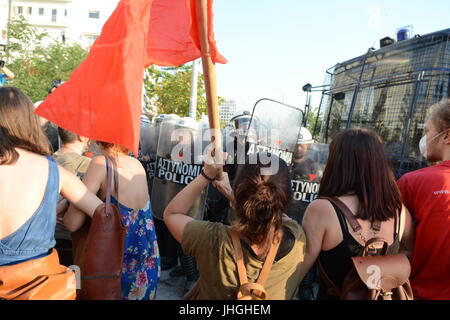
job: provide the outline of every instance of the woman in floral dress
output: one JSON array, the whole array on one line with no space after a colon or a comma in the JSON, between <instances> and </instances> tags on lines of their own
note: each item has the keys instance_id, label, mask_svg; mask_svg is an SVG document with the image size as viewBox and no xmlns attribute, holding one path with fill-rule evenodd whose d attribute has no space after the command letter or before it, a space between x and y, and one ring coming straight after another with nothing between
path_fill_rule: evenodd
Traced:
<instances>
[{"instance_id":1,"label":"woman in floral dress","mask_svg":"<svg viewBox=\"0 0 450 320\"><path fill-rule=\"evenodd\" d=\"M121 284L122 290L121 297L125 300L144 300L155 299L156 291L160 276L160 259L149 196L145 170L138 160L128 155L128 150L120 146L102 142L97 142L103 155L93 158L83 180L90 191L98 195L100 199L106 200L106 172L111 160L106 158L112 159L118 169L119 196L113 183L111 202L118 205L123 223L127 229ZM79 229L84 223L87 216L82 212L71 207L64 217L64 222L67 228L73 232Z\"/></svg>"},{"instance_id":2,"label":"woman in floral dress","mask_svg":"<svg viewBox=\"0 0 450 320\"><path fill-rule=\"evenodd\" d=\"M155 230L150 203L149 201L144 209L134 210L123 205L119 204L120 211L122 215L124 224L128 230L125 243L125 252L122 279L122 295L123 299L132 300L153 300L155 297L156 289L160 276L160 260ZM117 200L112 196L112 202L117 205Z\"/></svg>"}]
</instances>

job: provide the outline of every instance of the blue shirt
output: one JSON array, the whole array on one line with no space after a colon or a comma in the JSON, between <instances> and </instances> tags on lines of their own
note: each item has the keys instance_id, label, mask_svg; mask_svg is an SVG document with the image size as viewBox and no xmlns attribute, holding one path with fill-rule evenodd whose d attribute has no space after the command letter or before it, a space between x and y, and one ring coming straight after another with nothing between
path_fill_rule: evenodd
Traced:
<instances>
[{"instance_id":1,"label":"blue shirt","mask_svg":"<svg viewBox=\"0 0 450 320\"><path fill-rule=\"evenodd\" d=\"M0 86L3 86L7 81L8 80L6 74L0 74Z\"/></svg>"}]
</instances>

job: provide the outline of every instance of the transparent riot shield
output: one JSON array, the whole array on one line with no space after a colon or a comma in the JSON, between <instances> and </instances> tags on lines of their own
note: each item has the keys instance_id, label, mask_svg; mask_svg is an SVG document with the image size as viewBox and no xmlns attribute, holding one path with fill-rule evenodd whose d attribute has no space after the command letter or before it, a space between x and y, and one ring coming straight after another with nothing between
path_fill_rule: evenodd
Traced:
<instances>
[{"instance_id":1,"label":"transparent riot shield","mask_svg":"<svg viewBox=\"0 0 450 320\"><path fill-rule=\"evenodd\" d=\"M202 145L197 142L202 140L201 128L186 124L185 118L177 121L170 120L164 120L161 124L158 143L154 177L152 191L152 205L154 216L159 219L163 220L163 213L169 202L188 184L192 181L200 174L203 167L202 162ZM202 220L204 214L207 192L205 189L195 201L188 215L196 219Z\"/></svg>"},{"instance_id":2,"label":"transparent riot shield","mask_svg":"<svg viewBox=\"0 0 450 320\"><path fill-rule=\"evenodd\" d=\"M301 225L305 212L309 204L317 198L321 181L328 157L329 148L327 144L317 143L310 138L302 139L300 134L297 144L293 159L293 163L291 167L291 179L293 195L293 200L287 208L287 214ZM312 300L316 299L318 286L320 282L319 275L315 264L305 276L299 287L299 298L302 300ZM301 131L305 131L304 127Z\"/></svg>"},{"instance_id":3,"label":"transparent riot shield","mask_svg":"<svg viewBox=\"0 0 450 320\"><path fill-rule=\"evenodd\" d=\"M230 177L230 181L234 181L238 174L238 164L244 164L243 160L251 164L256 159L251 156L261 152L267 152L275 155L286 162L289 167L291 166L298 139L300 132L300 128L303 121L303 111L297 108L269 99L260 99L254 106L244 146L240 143L234 143L238 150L230 150L231 148L226 150L229 156L234 151L235 153L234 158L238 162L227 166L226 169ZM266 170L267 174L275 174L278 169L276 162L272 162L270 158L264 159L260 158L261 162L265 162L271 166ZM233 211L229 215L229 222L234 221ZM229 165L230 156L227 160ZM241 156L244 151L244 157Z\"/></svg>"},{"instance_id":4,"label":"transparent riot shield","mask_svg":"<svg viewBox=\"0 0 450 320\"><path fill-rule=\"evenodd\" d=\"M288 209L287 214L301 224L303 219L304 214L308 205L317 198L321 179L327 162L329 149L327 144L323 144L312 141L302 141L299 138L293 158L293 162L291 168L291 178L293 194L293 200Z\"/></svg>"},{"instance_id":5,"label":"transparent riot shield","mask_svg":"<svg viewBox=\"0 0 450 320\"><path fill-rule=\"evenodd\" d=\"M292 162L297 140L299 135L301 123L303 122L303 111L297 108L269 99L261 99L255 104L246 140L248 149L247 154L253 154L259 152L269 152L276 155L290 165Z\"/></svg>"}]
</instances>

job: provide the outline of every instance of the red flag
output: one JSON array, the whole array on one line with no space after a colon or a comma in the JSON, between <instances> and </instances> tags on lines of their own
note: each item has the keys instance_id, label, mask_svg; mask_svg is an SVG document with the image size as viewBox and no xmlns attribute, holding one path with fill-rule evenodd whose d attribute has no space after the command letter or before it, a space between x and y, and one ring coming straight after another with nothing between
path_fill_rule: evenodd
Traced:
<instances>
[{"instance_id":1,"label":"red flag","mask_svg":"<svg viewBox=\"0 0 450 320\"><path fill-rule=\"evenodd\" d=\"M104 26L101 34L91 48L88 56L72 74L69 79L53 93L36 109L36 113L61 127L77 134L97 140L120 144L137 154L138 150L140 127L141 101L144 68L154 64L165 66L177 66L201 57L195 12L195 0L122 0ZM212 1L209 0L209 40L213 62L226 63L225 59L217 52L212 25Z\"/></svg>"},{"instance_id":2,"label":"red flag","mask_svg":"<svg viewBox=\"0 0 450 320\"><path fill-rule=\"evenodd\" d=\"M195 6L196 0L154 0L152 6L146 62L147 66L154 64L161 66L169 66L180 65L192 61L201 57L199 34ZM209 19L208 24L210 48L213 62L225 63L228 61L218 52L214 38L213 25L213 9L212 11L213 0L208 1L208 13Z\"/></svg>"}]
</instances>

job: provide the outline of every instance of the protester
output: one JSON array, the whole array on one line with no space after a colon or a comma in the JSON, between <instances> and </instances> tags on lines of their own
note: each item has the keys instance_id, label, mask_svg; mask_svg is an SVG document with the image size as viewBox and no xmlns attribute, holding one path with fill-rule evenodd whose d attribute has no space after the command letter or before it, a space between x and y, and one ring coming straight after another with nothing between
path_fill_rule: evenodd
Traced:
<instances>
[{"instance_id":1,"label":"protester","mask_svg":"<svg viewBox=\"0 0 450 320\"><path fill-rule=\"evenodd\" d=\"M47 257L54 253L53 248L55 244L56 205L59 193L88 215L92 215L97 207L103 203L95 195L88 191L84 184L74 175L60 166L51 158L48 142L39 124L39 119L34 113L33 105L27 96L18 89L13 87L0 87L0 240L0 275L4 266L14 265L19 276L22 264L29 261ZM41 266L37 263L33 268L42 268L46 270L52 266ZM52 259L53 263L59 265L58 260ZM8 281L0 278L0 283ZM33 276L32 271L28 276ZM38 273L42 276L46 273Z\"/></svg>"},{"instance_id":2,"label":"protester","mask_svg":"<svg viewBox=\"0 0 450 320\"><path fill-rule=\"evenodd\" d=\"M53 93L56 89L64 83L61 79L56 79L52 81L50 88L48 92L48 94L49 94Z\"/></svg>"},{"instance_id":3,"label":"protester","mask_svg":"<svg viewBox=\"0 0 450 320\"><path fill-rule=\"evenodd\" d=\"M405 175L398 181L405 205L411 212L417 224L415 234L416 234L412 259L411 283L415 299L435 299L450 300L450 185L450 99L442 101L431 108L431 112L426 124L425 130L426 134L421 143L421 152L430 163L440 163Z\"/></svg>"},{"instance_id":4,"label":"protester","mask_svg":"<svg viewBox=\"0 0 450 320\"><path fill-rule=\"evenodd\" d=\"M41 118L41 124L45 134L50 142L52 150L52 152L57 152L60 147L60 138L58 132L58 127L53 123L47 120L48 119ZM49 96L52 93L63 83L61 79L57 79L52 81L50 88L48 91ZM42 101L40 101L35 103L36 108L39 106Z\"/></svg>"},{"instance_id":5,"label":"protester","mask_svg":"<svg viewBox=\"0 0 450 320\"><path fill-rule=\"evenodd\" d=\"M273 242L281 239L281 243L265 287L268 299L292 299L297 291L300 280L300 268L303 262L305 246L305 235L302 229L295 221L288 218L284 213L291 196L291 189L288 168L285 162L274 155L270 158L273 163L279 161L279 172L269 175L264 171L268 165L263 165L260 157L269 156L260 152L254 164L244 164L239 167L234 188L231 188L227 174L221 172L225 156L217 156L216 162L206 161L203 173L181 191L169 204L164 213L164 220L172 234L182 246L183 252L196 258L200 277L194 288L184 297L188 299L235 299L240 285L230 232L230 227L220 223L196 220L186 215L195 200L212 179L222 175L223 179L214 181L215 186L225 194L234 205L239 222L232 227L238 231L242 243L245 267L250 282L254 282L260 272L269 248Z\"/></svg>"},{"instance_id":6,"label":"protester","mask_svg":"<svg viewBox=\"0 0 450 320\"><path fill-rule=\"evenodd\" d=\"M14 73L5 66L5 61L1 60L0 61L0 70L4 73L0 73L0 86L4 86L7 81L9 80L13 80L15 77Z\"/></svg>"},{"instance_id":7,"label":"protester","mask_svg":"<svg viewBox=\"0 0 450 320\"><path fill-rule=\"evenodd\" d=\"M58 151L53 154L53 156L61 166L75 174L81 179L82 179L88 168L90 163L91 159L83 155L88 147L89 139L78 135L62 128L58 128L58 134L60 138L62 143L62 147Z\"/></svg>"},{"instance_id":8,"label":"protester","mask_svg":"<svg viewBox=\"0 0 450 320\"><path fill-rule=\"evenodd\" d=\"M312 202L307 209L303 221L303 226L306 233L307 241L305 262L301 272L302 278L317 260L336 288L341 288L344 278L352 266L352 257L358 256L367 241L375 236L382 238L389 244L388 254L394 254L401 251L409 255L412 247L414 230L411 217L408 210L403 206L400 192L395 182L395 178L384 153L384 146L378 134L368 129L346 129L335 137L330 145L330 151L328 161L321 182L319 197L336 197L348 207L362 227L361 233L355 233L346 220L344 213L336 206L327 200L319 199ZM317 299L335 299L338 298L325 292L330 288L322 279ZM375 220L381 222L380 232L374 231L372 224Z\"/></svg>"},{"instance_id":9,"label":"protester","mask_svg":"<svg viewBox=\"0 0 450 320\"><path fill-rule=\"evenodd\" d=\"M87 170L91 159L82 155L87 149L89 139L73 133L62 128L58 128L58 133L62 143L62 147L58 151L53 154L53 156L59 165L76 175L81 179L82 179ZM68 266L73 264L72 245L71 233L65 228L62 222L62 217L58 216L58 220L56 226L55 236L57 249L60 254L61 263ZM58 213L64 213L68 207L68 203L66 199L60 197L57 210Z\"/></svg>"},{"instance_id":10,"label":"protester","mask_svg":"<svg viewBox=\"0 0 450 320\"><path fill-rule=\"evenodd\" d=\"M105 201L107 183L106 179L107 167L106 157L113 161L118 169L119 190L116 190L113 183L111 202L118 205L122 218L123 223L127 228L122 277L122 299L129 300L143 300L154 299L160 276L160 259L147 186L145 169L138 160L128 155L128 150L123 147L113 144L102 142L97 142L103 155L93 158L83 180L89 190ZM87 215L71 206L64 217L64 225L73 233L83 226ZM119 204L116 198L120 198Z\"/></svg>"}]
</instances>

